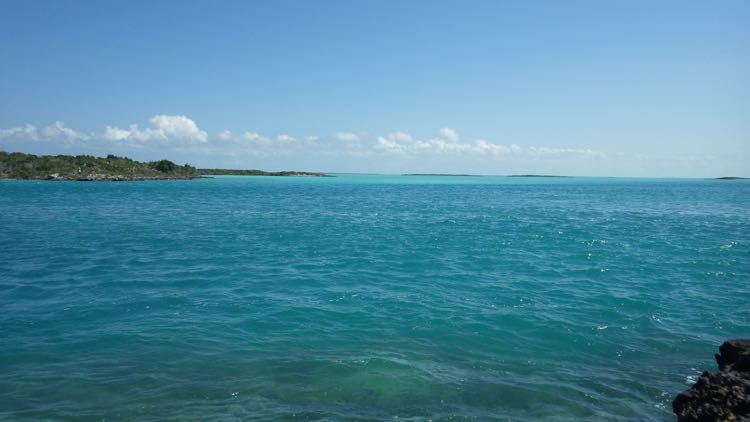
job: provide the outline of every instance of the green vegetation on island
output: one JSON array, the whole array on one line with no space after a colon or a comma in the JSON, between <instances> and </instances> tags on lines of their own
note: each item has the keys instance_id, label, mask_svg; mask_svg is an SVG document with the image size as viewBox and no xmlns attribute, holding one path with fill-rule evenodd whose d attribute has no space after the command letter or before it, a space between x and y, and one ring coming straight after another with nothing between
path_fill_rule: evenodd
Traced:
<instances>
[{"instance_id":1,"label":"green vegetation on island","mask_svg":"<svg viewBox=\"0 0 750 422\"><path fill-rule=\"evenodd\" d=\"M61 180L94 181L125 181L148 180L189 179L201 178L205 175L279 176L314 177L332 177L324 173L291 171L269 172L260 170L198 169L189 165L179 165L167 160L141 162L111 154L105 157L98 157L87 155L71 156L67 155L43 156L21 153L11 153L0 151L0 179Z\"/></svg>"},{"instance_id":2,"label":"green vegetation on island","mask_svg":"<svg viewBox=\"0 0 750 422\"><path fill-rule=\"evenodd\" d=\"M228 175L251 176L280 176L303 177L334 177L324 173L314 172L283 171L277 172L270 172L253 169L244 170L230 169L199 169L198 171L203 175Z\"/></svg>"},{"instance_id":3,"label":"green vegetation on island","mask_svg":"<svg viewBox=\"0 0 750 422\"><path fill-rule=\"evenodd\" d=\"M164 160L149 162L139 162L128 158L111 155L102 158L88 155L68 156L69 155L43 156L20 153L9 153L0 151L0 179L70 180L93 181L163 180L168 179L193 179L202 177L197 169L189 165L178 165L168 160Z\"/></svg>"}]
</instances>

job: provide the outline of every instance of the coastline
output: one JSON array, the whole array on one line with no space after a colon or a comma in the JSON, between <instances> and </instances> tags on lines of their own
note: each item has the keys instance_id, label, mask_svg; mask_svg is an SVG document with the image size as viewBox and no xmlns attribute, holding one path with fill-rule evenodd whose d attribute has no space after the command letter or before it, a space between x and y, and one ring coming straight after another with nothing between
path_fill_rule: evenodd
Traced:
<instances>
[{"instance_id":1,"label":"coastline","mask_svg":"<svg viewBox=\"0 0 750 422\"><path fill-rule=\"evenodd\" d=\"M148 162L141 162L128 158L110 154L105 157L98 157L87 155L70 155L42 156L17 152L11 153L0 151L0 179L11 180L76 181L138 181L161 180L191 180L205 178L215 175L306 177L336 177L324 173L314 172L292 171L269 172L261 170L215 169L198 169L188 164L180 165L165 159Z\"/></svg>"},{"instance_id":2,"label":"coastline","mask_svg":"<svg viewBox=\"0 0 750 422\"><path fill-rule=\"evenodd\" d=\"M117 175L109 175L96 174L79 177L66 177L62 176L54 177L49 176L44 178L40 177L19 178L17 177L5 177L4 175L0 175L0 181L57 181L61 182L66 181L79 181L83 182L88 181L126 182L131 181L148 181L171 180L192 180L196 179L211 178L204 175L194 176L172 176L132 177Z\"/></svg>"},{"instance_id":3,"label":"coastline","mask_svg":"<svg viewBox=\"0 0 750 422\"><path fill-rule=\"evenodd\" d=\"M198 172L206 176L262 176L285 177L336 177L329 174L320 172L296 171L284 171L272 172L254 169L198 169Z\"/></svg>"}]
</instances>

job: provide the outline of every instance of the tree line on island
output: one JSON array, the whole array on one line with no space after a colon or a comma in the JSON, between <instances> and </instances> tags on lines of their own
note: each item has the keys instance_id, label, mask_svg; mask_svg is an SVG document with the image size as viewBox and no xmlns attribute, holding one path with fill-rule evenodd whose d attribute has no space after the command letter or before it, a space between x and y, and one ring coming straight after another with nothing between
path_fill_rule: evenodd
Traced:
<instances>
[{"instance_id":1,"label":"tree line on island","mask_svg":"<svg viewBox=\"0 0 750 422\"><path fill-rule=\"evenodd\" d=\"M329 176L323 173L286 171L278 172L269 172L257 170L199 169L187 164L180 165L168 160L142 162L110 154L105 157L97 157L89 155L71 155L42 156L22 153L11 153L0 151L0 179L49 180L107 181L156 180L185 179L194 179L212 175L275 176Z\"/></svg>"}]
</instances>

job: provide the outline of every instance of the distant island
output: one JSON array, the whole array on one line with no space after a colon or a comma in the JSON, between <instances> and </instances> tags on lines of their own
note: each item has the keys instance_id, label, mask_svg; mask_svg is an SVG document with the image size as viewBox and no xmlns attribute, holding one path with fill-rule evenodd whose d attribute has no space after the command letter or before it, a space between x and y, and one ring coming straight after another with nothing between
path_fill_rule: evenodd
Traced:
<instances>
[{"instance_id":1,"label":"distant island","mask_svg":"<svg viewBox=\"0 0 750 422\"><path fill-rule=\"evenodd\" d=\"M730 176L727 176L723 177L719 177L714 179L717 180L742 180L747 179L749 178L743 177L736 177Z\"/></svg>"},{"instance_id":2,"label":"distant island","mask_svg":"<svg viewBox=\"0 0 750 422\"><path fill-rule=\"evenodd\" d=\"M311 176L324 177L329 175L322 173L288 171L272 172L254 170L198 169L187 164L180 165L168 160L163 160L148 162L139 162L126 157L121 157L109 154L105 157L98 157L87 155L72 156L68 155L44 156L21 153L11 153L0 151L0 179L41 180L107 181L177 180L185 180L202 178L206 175L281 176Z\"/></svg>"},{"instance_id":3,"label":"distant island","mask_svg":"<svg viewBox=\"0 0 750 422\"><path fill-rule=\"evenodd\" d=\"M253 169L244 170L230 169L199 169L198 171L203 175L228 175L251 176L277 176L300 177L335 177L325 173L313 172L286 171L274 172L270 172Z\"/></svg>"}]
</instances>

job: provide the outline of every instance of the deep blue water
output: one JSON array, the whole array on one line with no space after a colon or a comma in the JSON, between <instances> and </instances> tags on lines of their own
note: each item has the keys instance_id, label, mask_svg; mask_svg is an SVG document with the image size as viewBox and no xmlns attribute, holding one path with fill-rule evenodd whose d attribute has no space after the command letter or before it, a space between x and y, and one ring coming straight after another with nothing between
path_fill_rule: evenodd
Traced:
<instances>
[{"instance_id":1,"label":"deep blue water","mask_svg":"<svg viewBox=\"0 0 750 422\"><path fill-rule=\"evenodd\" d=\"M364 420L673 420L670 402L702 369L716 370L712 356L723 339L750 336L750 183L743 181L609 179L541 179L340 175L335 178L223 177L193 181L100 183L1 181L0 191L0 419L153 420L173 419Z\"/></svg>"}]
</instances>

